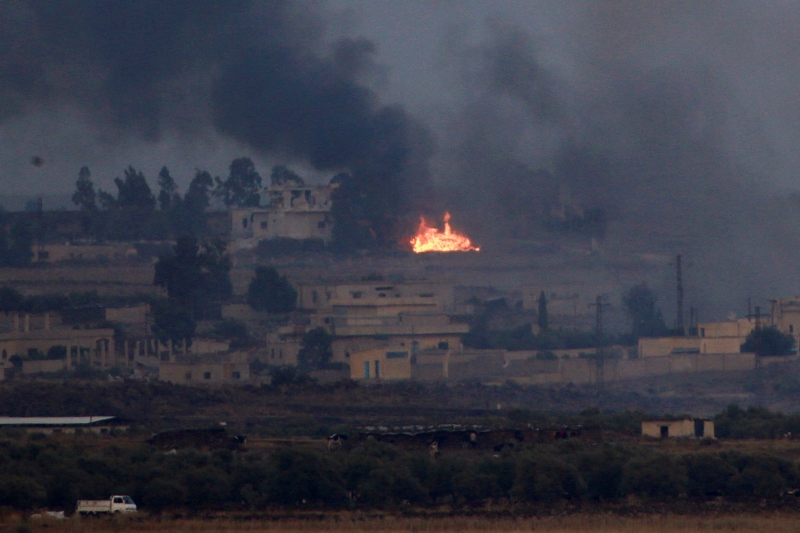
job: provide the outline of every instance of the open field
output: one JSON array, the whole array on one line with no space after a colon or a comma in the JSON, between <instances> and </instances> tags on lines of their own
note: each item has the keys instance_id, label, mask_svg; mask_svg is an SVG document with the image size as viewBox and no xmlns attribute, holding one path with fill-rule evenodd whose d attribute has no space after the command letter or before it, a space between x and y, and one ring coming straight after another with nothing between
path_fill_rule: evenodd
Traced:
<instances>
[{"instance_id":1,"label":"open field","mask_svg":"<svg viewBox=\"0 0 800 533\"><path fill-rule=\"evenodd\" d=\"M146 532L161 533L195 532L226 533L265 531L285 532L350 531L411 532L437 531L441 532L498 531L506 532L537 531L556 533L595 532L600 533L687 533L716 531L761 532L795 532L800 530L800 515L791 513L687 515L652 515L631 517L587 514L561 517L523 518L501 518L497 519L476 517L410 518L393 516L333 515L325 518L272 520L196 519L175 519L141 518L99 519L90 520L74 519L59 520L31 519L24 523L17 517L11 517L3 524L12 531L97 532L111 532L124 531L130 533Z\"/></svg>"}]
</instances>

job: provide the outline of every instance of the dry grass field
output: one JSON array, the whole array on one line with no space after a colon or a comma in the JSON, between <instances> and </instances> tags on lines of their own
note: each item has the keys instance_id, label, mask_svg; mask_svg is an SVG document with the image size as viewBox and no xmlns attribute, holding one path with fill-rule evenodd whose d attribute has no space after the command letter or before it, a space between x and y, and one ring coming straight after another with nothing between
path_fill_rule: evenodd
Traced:
<instances>
[{"instance_id":1,"label":"dry grass field","mask_svg":"<svg viewBox=\"0 0 800 533\"><path fill-rule=\"evenodd\" d=\"M630 517L607 515L575 515L563 517L523 518L503 518L499 519L464 517L446 518L412 518L388 516L334 515L327 518L274 520L197 519L113 518L51 520L32 518L25 523L18 517L8 516L2 525L4 531L92 532L159 533L239 533L262 531L289 532L344 532L374 531L387 532L452 532L493 531L511 532L534 531L553 533L591 532L596 533L686 533L719 531L794 533L800 530L800 515L787 513L732 515L651 515Z\"/></svg>"}]
</instances>

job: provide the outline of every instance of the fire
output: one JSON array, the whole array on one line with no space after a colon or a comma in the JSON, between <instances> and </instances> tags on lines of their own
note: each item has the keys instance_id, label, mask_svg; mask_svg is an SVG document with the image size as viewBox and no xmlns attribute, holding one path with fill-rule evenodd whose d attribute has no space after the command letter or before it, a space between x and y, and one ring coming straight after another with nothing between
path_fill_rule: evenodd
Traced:
<instances>
[{"instance_id":1,"label":"fire","mask_svg":"<svg viewBox=\"0 0 800 533\"><path fill-rule=\"evenodd\" d=\"M444 220L444 231L440 232L437 227L432 227L428 226L424 217L420 217L420 223L416 235L410 240L414 253L437 252L453 252L480 251L479 247L473 245L468 237L452 231L449 221L451 217L450 213L445 211Z\"/></svg>"}]
</instances>

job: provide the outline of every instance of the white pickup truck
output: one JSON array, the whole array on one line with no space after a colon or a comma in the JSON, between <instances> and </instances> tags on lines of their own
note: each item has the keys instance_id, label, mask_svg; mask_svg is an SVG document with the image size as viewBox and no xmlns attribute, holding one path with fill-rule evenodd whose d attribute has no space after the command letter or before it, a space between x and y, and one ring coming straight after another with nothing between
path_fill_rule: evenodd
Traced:
<instances>
[{"instance_id":1,"label":"white pickup truck","mask_svg":"<svg viewBox=\"0 0 800 533\"><path fill-rule=\"evenodd\" d=\"M122 513L129 513L137 511L137 506L131 497L126 495L113 495L107 500L79 500L77 503L77 512L81 515L88 515Z\"/></svg>"}]
</instances>

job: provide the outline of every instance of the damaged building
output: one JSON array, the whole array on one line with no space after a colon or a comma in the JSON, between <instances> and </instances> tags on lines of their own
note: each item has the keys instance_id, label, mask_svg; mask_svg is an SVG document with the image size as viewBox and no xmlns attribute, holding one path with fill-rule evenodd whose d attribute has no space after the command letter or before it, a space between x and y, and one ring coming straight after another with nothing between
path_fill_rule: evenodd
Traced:
<instances>
[{"instance_id":1,"label":"damaged building","mask_svg":"<svg viewBox=\"0 0 800 533\"><path fill-rule=\"evenodd\" d=\"M313 187L301 186L293 182L285 185L274 185L265 190L269 202L264 206L230 209L231 227L231 239L238 248L254 247L259 241L282 238L300 240L317 240L327 243L332 238L331 197L337 185L333 184Z\"/></svg>"}]
</instances>

